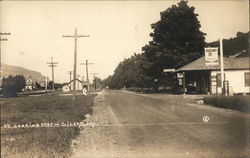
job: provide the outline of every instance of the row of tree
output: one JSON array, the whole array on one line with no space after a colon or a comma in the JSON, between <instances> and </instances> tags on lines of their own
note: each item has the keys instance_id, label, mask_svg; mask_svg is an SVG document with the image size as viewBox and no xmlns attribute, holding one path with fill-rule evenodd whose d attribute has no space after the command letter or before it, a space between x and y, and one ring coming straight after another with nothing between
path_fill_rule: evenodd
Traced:
<instances>
[{"instance_id":1,"label":"row of tree","mask_svg":"<svg viewBox=\"0 0 250 158\"><path fill-rule=\"evenodd\" d=\"M15 97L17 93L23 91L21 90L25 88L25 79L23 75L18 75L14 76L10 76L6 78L4 77L2 80L2 89L1 91L4 97Z\"/></svg>"},{"instance_id":2,"label":"row of tree","mask_svg":"<svg viewBox=\"0 0 250 158\"><path fill-rule=\"evenodd\" d=\"M16 96L18 92L23 92L21 91L25 90L26 84L25 76L21 75L12 76L11 75L7 77L3 77L2 82L2 84L0 92L3 97L14 97ZM38 82L35 82L31 84L33 90L41 90L45 89L45 86L41 86ZM63 84L57 83L54 84L55 89L62 88ZM52 89L52 87L53 81L50 81L49 80L47 89Z\"/></svg>"},{"instance_id":3,"label":"row of tree","mask_svg":"<svg viewBox=\"0 0 250 158\"><path fill-rule=\"evenodd\" d=\"M104 84L112 88L135 87L141 87L139 88L148 87L146 88L154 87L158 88L158 85L164 83L163 80L170 80L166 83L172 84L173 80L173 76L166 77L162 70L168 68L172 68L176 69L198 58L202 55L205 44L205 33L201 32L200 29L201 25L197 17L199 15L194 12L195 8L188 6L187 1L182 1L175 5L174 5L164 11L160 13L161 19L157 22L152 24L151 27L154 31L149 35L153 38L149 43L142 47L142 54L135 54L121 62L119 64L115 70L113 75L104 80Z\"/></svg>"},{"instance_id":4,"label":"row of tree","mask_svg":"<svg viewBox=\"0 0 250 158\"><path fill-rule=\"evenodd\" d=\"M223 39L223 48L224 56L228 56L233 55L236 53L241 52L243 50L248 50L249 36L249 32L245 33L241 32L237 32L236 37L234 38L227 39ZM216 47L219 47L219 41L213 41L215 42L207 43L206 46Z\"/></svg>"},{"instance_id":5,"label":"row of tree","mask_svg":"<svg viewBox=\"0 0 250 158\"><path fill-rule=\"evenodd\" d=\"M162 71L165 69L177 69L204 55L204 47L219 47L219 41L208 43L205 42L205 34L200 29L201 25L198 19L198 14L195 13L195 8L188 6L188 1L183 0L176 5L172 5L171 7L160 13L160 20L150 26L154 31L149 35L153 38L149 43L142 47L142 53L138 54L134 53L130 58L125 59L119 63L112 76L110 76L104 80L104 85L105 85L113 89L117 89L125 87L152 88L158 89L158 86L162 86L169 87L176 90L176 80L174 74L167 74ZM243 50L248 50L249 32L247 33L238 32L235 38L228 39L224 39L223 42L224 55L227 56L237 53Z\"/></svg>"},{"instance_id":6,"label":"row of tree","mask_svg":"<svg viewBox=\"0 0 250 158\"><path fill-rule=\"evenodd\" d=\"M110 87L110 88L114 88L133 87L149 87L147 86L151 83L152 77L148 77L150 76L146 74L146 68L150 66L146 64L150 64L149 62L145 62L146 59L144 55L142 54L134 54L134 55L127 59L124 59L124 61L120 62L116 69L115 68L114 74L113 76L109 76L108 78L104 80L104 84Z\"/></svg>"}]
</instances>

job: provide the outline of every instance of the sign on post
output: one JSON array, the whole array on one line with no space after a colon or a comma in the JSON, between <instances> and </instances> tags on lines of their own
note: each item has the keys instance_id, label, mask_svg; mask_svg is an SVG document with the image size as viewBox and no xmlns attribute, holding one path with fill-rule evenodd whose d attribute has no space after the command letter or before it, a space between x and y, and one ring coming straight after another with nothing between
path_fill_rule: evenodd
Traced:
<instances>
[{"instance_id":1,"label":"sign on post","mask_svg":"<svg viewBox=\"0 0 250 158\"><path fill-rule=\"evenodd\" d=\"M165 69L162 71L167 72L175 72L175 69Z\"/></svg>"},{"instance_id":2,"label":"sign on post","mask_svg":"<svg viewBox=\"0 0 250 158\"><path fill-rule=\"evenodd\" d=\"M206 60L205 64L208 65L218 65L218 47L211 47L209 48L205 48L205 62Z\"/></svg>"},{"instance_id":3,"label":"sign on post","mask_svg":"<svg viewBox=\"0 0 250 158\"><path fill-rule=\"evenodd\" d=\"M87 96L88 92L87 88L84 87L82 91L83 95L86 96Z\"/></svg>"}]
</instances>

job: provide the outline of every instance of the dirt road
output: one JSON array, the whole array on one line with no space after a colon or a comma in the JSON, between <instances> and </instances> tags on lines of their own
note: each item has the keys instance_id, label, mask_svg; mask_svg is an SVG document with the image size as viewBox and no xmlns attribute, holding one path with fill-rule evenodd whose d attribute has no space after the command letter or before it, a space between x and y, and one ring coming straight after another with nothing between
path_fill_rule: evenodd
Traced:
<instances>
[{"instance_id":1,"label":"dirt road","mask_svg":"<svg viewBox=\"0 0 250 158\"><path fill-rule=\"evenodd\" d=\"M182 96L178 96L162 94L139 94L122 91L104 90L95 98L94 113L87 121L99 124L99 126L91 127L82 127L80 136L74 141L72 146L73 150L73 158L165 158L184 158L188 157L193 158L243 158L248 157L249 149L249 114L202 105L195 104Z\"/></svg>"}]
</instances>

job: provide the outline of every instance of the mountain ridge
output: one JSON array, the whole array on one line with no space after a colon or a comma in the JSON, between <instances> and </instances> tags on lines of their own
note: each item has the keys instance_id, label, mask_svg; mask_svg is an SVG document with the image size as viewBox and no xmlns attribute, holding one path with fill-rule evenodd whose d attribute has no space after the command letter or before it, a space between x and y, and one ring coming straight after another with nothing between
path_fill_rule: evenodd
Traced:
<instances>
[{"instance_id":1,"label":"mountain ridge","mask_svg":"<svg viewBox=\"0 0 250 158\"><path fill-rule=\"evenodd\" d=\"M16 66L2 63L2 73L4 77L7 77L11 75L13 76L18 75L23 75L27 81L28 77L29 78L33 80L33 81L40 82L44 81L44 77L45 78L40 72L28 69L20 66Z\"/></svg>"}]
</instances>

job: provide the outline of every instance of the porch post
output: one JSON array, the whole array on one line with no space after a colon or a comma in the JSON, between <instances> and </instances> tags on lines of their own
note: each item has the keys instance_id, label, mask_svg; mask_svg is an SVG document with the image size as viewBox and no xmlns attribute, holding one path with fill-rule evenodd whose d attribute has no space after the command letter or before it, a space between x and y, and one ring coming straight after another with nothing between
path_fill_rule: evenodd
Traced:
<instances>
[{"instance_id":1,"label":"porch post","mask_svg":"<svg viewBox=\"0 0 250 158\"><path fill-rule=\"evenodd\" d=\"M183 92L184 96L186 91L185 84L185 72L183 72L183 88L184 94Z\"/></svg>"}]
</instances>

